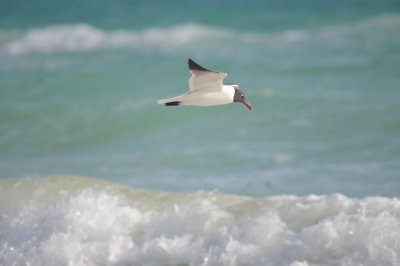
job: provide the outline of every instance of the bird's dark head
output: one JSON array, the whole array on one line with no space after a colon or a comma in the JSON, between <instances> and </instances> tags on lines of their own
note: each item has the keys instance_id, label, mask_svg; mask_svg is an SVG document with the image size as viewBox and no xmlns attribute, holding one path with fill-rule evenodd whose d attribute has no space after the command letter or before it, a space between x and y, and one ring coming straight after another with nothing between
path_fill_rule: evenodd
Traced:
<instances>
[{"instance_id":1,"label":"bird's dark head","mask_svg":"<svg viewBox=\"0 0 400 266\"><path fill-rule=\"evenodd\" d=\"M237 85L231 85L233 86L235 90L234 97L234 102L239 102L243 103L250 111L252 108L252 106L246 101L245 96L243 92L239 90L239 86Z\"/></svg>"}]
</instances>

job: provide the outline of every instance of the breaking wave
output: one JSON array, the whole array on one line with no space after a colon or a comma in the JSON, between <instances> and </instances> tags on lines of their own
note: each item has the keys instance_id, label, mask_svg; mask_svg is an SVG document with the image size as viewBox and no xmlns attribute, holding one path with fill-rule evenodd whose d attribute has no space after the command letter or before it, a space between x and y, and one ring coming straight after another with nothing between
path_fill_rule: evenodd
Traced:
<instances>
[{"instance_id":1,"label":"breaking wave","mask_svg":"<svg viewBox=\"0 0 400 266\"><path fill-rule=\"evenodd\" d=\"M64 25L52 26L39 29L30 30L18 39L8 44L4 47L7 52L11 54L23 54L33 52L41 52L45 53L58 52L66 52L89 51L100 49L109 49L126 48L135 49L156 46L160 47L163 46L167 47L184 45L193 42L221 36L227 33L223 30L215 28L211 28L195 24L186 24L168 28L152 28L141 31L136 31L116 30L108 32L87 24L76 24L74 25Z\"/></svg>"},{"instance_id":2,"label":"breaking wave","mask_svg":"<svg viewBox=\"0 0 400 266\"><path fill-rule=\"evenodd\" d=\"M308 41L328 43L360 37L353 35L362 34L367 39L375 37L372 33L385 34L399 43L399 36L400 16L389 15L367 19L356 23L327 26L320 28L303 30L299 29L280 32L243 32L227 28L207 26L191 23L167 27L148 28L140 31L118 30L106 31L87 24L57 25L31 30L21 33L18 38L16 31L0 31L0 35L9 35L9 37L0 37L3 44L0 48L8 54L16 55L37 52L44 53L92 51L102 49L149 49L153 48L166 49L201 43L214 44L247 44L257 44L277 46L281 45ZM5 43L4 39L13 39Z\"/></svg>"},{"instance_id":3,"label":"breaking wave","mask_svg":"<svg viewBox=\"0 0 400 266\"><path fill-rule=\"evenodd\" d=\"M78 177L52 177L19 181L0 181L0 265L7 265L296 265L400 265L400 200L395 198L372 197L363 199L349 198L339 194L324 196L281 196L257 198L229 195L216 192L201 192L189 194L180 194L132 189L109 183Z\"/></svg>"}]
</instances>

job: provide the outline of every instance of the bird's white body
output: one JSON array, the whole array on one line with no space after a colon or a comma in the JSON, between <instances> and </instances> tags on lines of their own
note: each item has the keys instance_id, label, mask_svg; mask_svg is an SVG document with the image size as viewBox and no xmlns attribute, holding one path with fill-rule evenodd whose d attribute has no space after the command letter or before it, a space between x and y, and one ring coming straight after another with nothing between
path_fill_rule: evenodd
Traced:
<instances>
[{"instance_id":1,"label":"bird's white body","mask_svg":"<svg viewBox=\"0 0 400 266\"><path fill-rule=\"evenodd\" d=\"M181 105L205 106L219 105L228 104L232 103L235 91L233 86L227 85L223 85L221 90L216 91L208 90L198 90L190 91L172 98L158 100L157 104L164 104L168 102L180 102Z\"/></svg>"},{"instance_id":2,"label":"bird's white body","mask_svg":"<svg viewBox=\"0 0 400 266\"><path fill-rule=\"evenodd\" d=\"M247 108L251 109L251 105L246 102L243 93L238 89L238 85L224 85L223 81L227 74L222 72L211 71L199 65L189 58L188 63L189 69L191 73L191 76L189 80L189 91L185 93L172 98L162 99L157 101L158 104L164 104L168 106L186 105L201 106L208 106L229 104L235 102L241 102L246 105Z\"/></svg>"}]
</instances>

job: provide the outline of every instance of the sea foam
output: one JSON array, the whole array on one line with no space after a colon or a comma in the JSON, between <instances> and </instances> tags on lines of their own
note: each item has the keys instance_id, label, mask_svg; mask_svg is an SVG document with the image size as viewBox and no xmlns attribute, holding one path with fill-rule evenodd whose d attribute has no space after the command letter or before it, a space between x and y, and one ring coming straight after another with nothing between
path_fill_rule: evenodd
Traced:
<instances>
[{"instance_id":1,"label":"sea foam","mask_svg":"<svg viewBox=\"0 0 400 266\"><path fill-rule=\"evenodd\" d=\"M215 44L218 48L222 42L224 46L238 44L277 47L284 45L291 45L303 42L311 42L320 45L326 44L341 46L340 40L344 40L347 45L348 39L358 41L358 33L368 40L371 39L371 32L384 34L395 42L400 42L399 38L394 36L399 34L400 17L393 15L374 17L353 23L328 25L313 29L289 29L278 32L259 31L245 32L239 30L216 26L211 26L193 23L187 23L166 27L152 27L139 30L120 30L116 29L107 31L88 24L77 24L55 25L30 30L21 33L18 38L17 29L9 32L1 31L0 35L7 35L8 42L4 42L0 48L8 54L17 55L35 52L43 53L92 51L106 49L175 49L187 45Z\"/></svg>"},{"instance_id":2,"label":"sea foam","mask_svg":"<svg viewBox=\"0 0 400 266\"><path fill-rule=\"evenodd\" d=\"M25 33L18 39L6 45L5 50L10 54L23 54L33 52L51 53L54 52L66 52L89 51L101 49L108 49L129 48L131 49L155 46L159 47L164 46L168 47L173 46L178 46L192 42L201 40L205 40L218 36L222 36L226 33L221 29L208 27L195 24L186 24L164 28L149 28L142 31L133 31L121 30L105 31L87 24L74 24L70 25L57 25L37 29L33 29Z\"/></svg>"},{"instance_id":3,"label":"sea foam","mask_svg":"<svg viewBox=\"0 0 400 266\"><path fill-rule=\"evenodd\" d=\"M395 198L372 197L363 199L354 199L338 194L323 196L280 196L261 198L228 195L216 192L200 192L188 194L180 194L132 189L109 183L78 177L54 177L19 181L0 181L0 265L7 265L398 265L400 261L400 200Z\"/></svg>"}]
</instances>

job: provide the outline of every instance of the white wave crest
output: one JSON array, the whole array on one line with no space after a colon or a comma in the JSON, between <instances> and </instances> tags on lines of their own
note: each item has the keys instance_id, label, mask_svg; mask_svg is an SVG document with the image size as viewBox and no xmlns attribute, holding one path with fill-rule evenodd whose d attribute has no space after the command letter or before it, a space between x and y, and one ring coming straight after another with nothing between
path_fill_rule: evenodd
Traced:
<instances>
[{"instance_id":1,"label":"white wave crest","mask_svg":"<svg viewBox=\"0 0 400 266\"><path fill-rule=\"evenodd\" d=\"M10 54L23 54L33 52L51 53L54 52L67 52L88 51L100 49L135 48L144 48L150 46L178 46L201 40L223 36L230 33L220 29L207 27L195 24L185 24L167 28L152 28L142 31L136 31L116 30L108 32L86 24L77 24L75 25L66 25L52 26L44 28L31 30L26 33L20 38L6 45L5 50Z\"/></svg>"},{"instance_id":2,"label":"white wave crest","mask_svg":"<svg viewBox=\"0 0 400 266\"><path fill-rule=\"evenodd\" d=\"M0 186L0 265L240 265L400 265L400 200L378 197L354 199L338 194L327 196L280 196L264 198L256 198L228 195L214 192L179 195L169 193L135 190L108 183L98 182L82 178L63 177L13 182L1 181Z\"/></svg>"},{"instance_id":3,"label":"white wave crest","mask_svg":"<svg viewBox=\"0 0 400 266\"><path fill-rule=\"evenodd\" d=\"M347 45L352 41L358 45L361 37L372 42L378 33L387 39L391 39L395 42L399 42L399 34L400 16L390 15L369 18L354 23L329 25L312 29L291 29L279 32L267 32L263 31L253 32L245 32L226 28L206 26L192 23L184 24L168 27L162 27L148 28L140 31L118 30L106 31L87 24L59 25L30 30L17 37L15 31L8 34L7 40L13 36L14 40L6 43L0 48L8 54L17 55L36 52L43 53L90 51L105 49L163 49L178 48L189 45L207 44L221 46L222 41L224 49L230 45L249 45L254 44L260 47L281 47L287 45L295 45L301 42L308 42L320 45L328 45L334 43L343 43Z\"/></svg>"}]
</instances>

